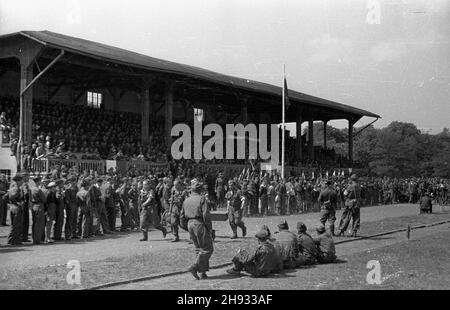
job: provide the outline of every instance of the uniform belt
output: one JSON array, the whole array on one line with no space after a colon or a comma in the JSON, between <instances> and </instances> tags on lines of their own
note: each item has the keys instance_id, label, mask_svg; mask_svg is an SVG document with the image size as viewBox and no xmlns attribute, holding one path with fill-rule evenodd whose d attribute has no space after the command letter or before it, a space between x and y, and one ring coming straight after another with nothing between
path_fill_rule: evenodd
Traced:
<instances>
[{"instance_id":1,"label":"uniform belt","mask_svg":"<svg viewBox=\"0 0 450 310\"><path fill-rule=\"evenodd\" d=\"M203 218L199 217L194 217L196 218L188 218L188 222L190 220L196 220L203 221Z\"/></svg>"}]
</instances>

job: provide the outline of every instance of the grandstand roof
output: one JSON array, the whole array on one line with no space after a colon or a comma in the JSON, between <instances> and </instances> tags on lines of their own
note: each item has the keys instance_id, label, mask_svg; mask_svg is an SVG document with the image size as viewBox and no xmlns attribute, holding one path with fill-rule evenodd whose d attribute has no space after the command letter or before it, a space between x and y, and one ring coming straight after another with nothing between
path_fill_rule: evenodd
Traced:
<instances>
[{"instance_id":1,"label":"grandstand roof","mask_svg":"<svg viewBox=\"0 0 450 310\"><path fill-rule=\"evenodd\" d=\"M258 93L264 93L281 97L282 92L282 88L274 85L227 75L196 67L155 58L112 46L48 31L23 31L19 32L0 36L0 40L6 37L21 35L49 47L61 49L73 53L97 59L104 60L119 64L138 68L151 71L162 72L184 76L219 84L230 87ZM360 117L365 116L380 118L380 116L371 112L354 107L295 91L289 89L289 98L292 103L298 102L303 103L321 108L327 108L358 116Z\"/></svg>"}]
</instances>

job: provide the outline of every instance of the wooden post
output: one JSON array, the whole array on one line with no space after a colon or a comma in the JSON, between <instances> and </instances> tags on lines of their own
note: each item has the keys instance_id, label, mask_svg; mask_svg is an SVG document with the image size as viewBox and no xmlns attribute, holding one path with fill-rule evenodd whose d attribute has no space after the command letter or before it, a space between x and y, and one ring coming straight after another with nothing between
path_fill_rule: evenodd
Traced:
<instances>
[{"instance_id":1,"label":"wooden post","mask_svg":"<svg viewBox=\"0 0 450 310\"><path fill-rule=\"evenodd\" d=\"M327 147L327 122L329 121L325 120L323 122L323 146L325 150Z\"/></svg>"},{"instance_id":2,"label":"wooden post","mask_svg":"<svg viewBox=\"0 0 450 310\"><path fill-rule=\"evenodd\" d=\"M354 123L352 119L349 119L348 122L349 126L348 131L348 158L350 162L351 166L353 163L353 125Z\"/></svg>"},{"instance_id":3,"label":"wooden post","mask_svg":"<svg viewBox=\"0 0 450 310\"><path fill-rule=\"evenodd\" d=\"M302 119L302 113L301 109L298 109L297 115L296 128L296 150L297 160L299 160L301 162L303 159L303 152L302 133L302 124L303 120Z\"/></svg>"},{"instance_id":4,"label":"wooden post","mask_svg":"<svg viewBox=\"0 0 450 310\"><path fill-rule=\"evenodd\" d=\"M173 101L174 85L174 81L168 81L166 82L165 103L165 124L166 142L167 152L170 152L171 147L172 143L172 139L171 132L173 120Z\"/></svg>"},{"instance_id":5,"label":"wooden post","mask_svg":"<svg viewBox=\"0 0 450 310\"><path fill-rule=\"evenodd\" d=\"M142 87L141 102L141 143L144 145L149 143L149 126L150 108L150 104L149 85L148 80L144 80Z\"/></svg>"}]
</instances>

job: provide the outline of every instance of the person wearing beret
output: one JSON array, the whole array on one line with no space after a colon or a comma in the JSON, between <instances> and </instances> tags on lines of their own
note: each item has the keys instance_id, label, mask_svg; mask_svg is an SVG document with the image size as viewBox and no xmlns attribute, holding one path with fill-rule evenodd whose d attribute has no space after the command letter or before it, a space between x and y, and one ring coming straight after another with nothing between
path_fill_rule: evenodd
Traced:
<instances>
[{"instance_id":1,"label":"person wearing beret","mask_svg":"<svg viewBox=\"0 0 450 310\"><path fill-rule=\"evenodd\" d=\"M320 192L318 199L318 201L321 205L320 223L325 226L327 219L329 222L329 228L332 236L336 235L335 234L336 209L337 195L336 191L332 188L332 184L330 180L325 180L325 187Z\"/></svg>"},{"instance_id":2,"label":"person wearing beret","mask_svg":"<svg viewBox=\"0 0 450 310\"><path fill-rule=\"evenodd\" d=\"M255 250L250 253L245 250L239 250L238 254L231 260L235 267L227 270L227 273L239 276L243 270L254 277L264 277L270 274L283 272L283 263L279 256L275 247L271 242L269 242L270 233L268 229L262 229L254 235L258 241L258 245Z\"/></svg>"},{"instance_id":3,"label":"person wearing beret","mask_svg":"<svg viewBox=\"0 0 450 310\"><path fill-rule=\"evenodd\" d=\"M358 180L357 176L354 174L350 176L351 183L344 192L345 197L346 195L345 207L344 211L341 217L338 236L344 235L344 234L352 220L352 237L356 237L358 231L360 227L360 215L361 193L361 187L357 181Z\"/></svg>"},{"instance_id":4,"label":"person wearing beret","mask_svg":"<svg viewBox=\"0 0 450 310\"><path fill-rule=\"evenodd\" d=\"M8 236L8 244L13 245L21 245L22 241L21 234L22 236L23 217L23 213L24 195L22 189L23 179L21 175L17 174L17 175L13 177L8 192L8 207L10 211L11 226L11 230Z\"/></svg>"},{"instance_id":5,"label":"person wearing beret","mask_svg":"<svg viewBox=\"0 0 450 310\"><path fill-rule=\"evenodd\" d=\"M241 228L243 237L247 236L246 235L246 228L245 224L242 220L243 212L245 205L245 197L243 193L238 188L235 182L229 179L228 186L228 191L225 196L227 203L228 216L229 224L232 230L233 235L232 235L231 239L235 239L238 237L237 232L237 227Z\"/></svg>"},{"instance_id":6,"label":"person wearing beret","mask_svg":"<svg viewBox=\"0 0 450 310\"><path fill-rule=\"evenodd\" d=\"M299 252L297 236L293 233L289 231L289 225L284 219L278 226L279 232L275 234L276 246L277 249L283 262L283 269L293 269L297 267L301 264L301 260L299 260Z\"/></svg>"},{"instance_id":7,"label":"person wearing beret","mask_svg":"<svg viewBox=\"0 0 450 310\"><path fill-rule=\"evenodd\" d=\"M316 244L318 251L318 262L324 264L328 263L332 263L336 261L336 254L334 241L329 233L327 233L325 227L322 225L316 228L317 233L317 237L313 238L315 244Z\"/></svg>"},{"instance_id":8,"label":"person wearing beret","mask_svg":"<svg viewBox=\"0 0 450 310\"><path fill-rule=\"evenodd\" d=\"M180 217L180 223L187 223L187 228L191 239L195 247L195 252L197 256L195 263L188 269L197 280L202 279L207 279L207 275L206 272L209 271L209 260L212 255L214 250L212 234L212 222L210 216L210 212L205 197L201 193L204 185L196 179L191 180L191 195L183 201ZM200 278L197 274L200 273Z\"/></svg>"},{"instance_id":9,"label":"person wearing beret","mask_svg":"<svg viewBox=\"0 0 450 310\"><path fill-rule=\"evenodd\" d=\"M166 236L167 232L165 227L161 225L158 207L157 197L155 193L156 180L154 178L150 178L150 180L145 180L143 183L143 188L139 194L138 201L138 206L141 211L140 216L140 227L143 234L143 238L139 241L148 241L148 232L149 228L153 226L155 228L162 231L164 239Z\"/></svg>"}]
</instances>

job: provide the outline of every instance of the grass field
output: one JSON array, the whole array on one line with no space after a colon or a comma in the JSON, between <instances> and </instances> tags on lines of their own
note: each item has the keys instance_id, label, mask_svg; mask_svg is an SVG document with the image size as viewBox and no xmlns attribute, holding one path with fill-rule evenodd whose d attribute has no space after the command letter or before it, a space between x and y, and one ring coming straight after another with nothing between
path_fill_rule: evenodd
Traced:
<instances>
[{"instance_id":1,"label":"grass field","mask_svg":"<svg viewBox=\"0 0 450 310\"><path fill-rule=\"evenodd\" d=\"M111 257L106 259L83 262L81 268L82 286L69 286L65 281L68 270L65 266L54 266L26 268L20 270L0 269L1 289L63 289L86 288L104 283L175 271L186 269L188 264L193 261L194 257L192 245L185 243L185 246L172 249L154 251L144 254L132 254L123 256ZM388 218L373 222L363 222L361 227L362 235L368 235L384 231L407 227L408 224L412 225L425 224L450 218L450 213L434 214L422 216L418 215ZM244 239L232 240L228 238L219 238L215 245L215 251L211 260L211 265L228 263L239 248L248 247L256 243L251 236ZM339 264L334 270L340 270L339 274L348 272L350 280L354 264ZM399 261L403 257L407 258L410 254L404 254L397 252Z\"/></svg>"}]
</instances>

